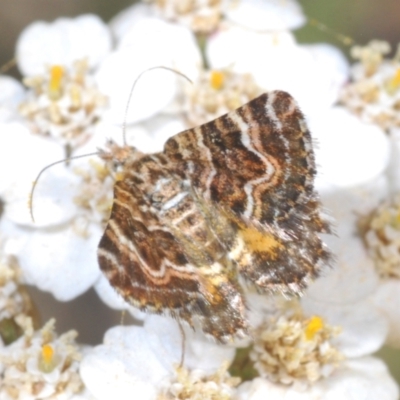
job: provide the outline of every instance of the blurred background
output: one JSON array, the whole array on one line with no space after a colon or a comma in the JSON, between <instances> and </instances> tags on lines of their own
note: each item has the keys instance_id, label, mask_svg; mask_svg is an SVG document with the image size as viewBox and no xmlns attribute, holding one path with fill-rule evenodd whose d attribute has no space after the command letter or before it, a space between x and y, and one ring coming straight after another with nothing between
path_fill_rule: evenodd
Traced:
<instances>
[{"instance_id":1,"label":"blurred background","mask_svg":"<svg viewBox=\"0 0 400 400\"><path fill-rule=\"evenodd\" d=\"M339 39L340 35L350 36L357 44L363 45L374 39L382 39L390 42L395 52L400 36L400 0L299 0L306 15L329 27L330 33L316 27L312 24L308 24L296 32L298 40L303 43L327 42L342 48L348 57L350 49ZM131 0L0 0L0 67L14 57L14 49L17 38L22 29L32 22L39 20L51 21L62 16L74 16L85 13L93 13L98 15L106 22L120 11L132 4ZM32 289L32 294L39 306L43 322L52 317L55 309L64 317L57 320L57 329L60 333L72 328L79 330L81 342L99 343L103 339L99 337L93 337L93 332L87 330L88 324L78 322L93 318L93 324L104 324L103 329L98 330L104 332L108 327L119 323L121 319L121 313L109 309L99 301L93 291L89 292L70 303L59 304L48 294ZM385 348L379 352L379 356L385 359L393 375L400 381L400 351ZM17 77L17 72L14 67L9 73ZM70 325L73 320L74 327Z\"/></svg>"}]
</instances>

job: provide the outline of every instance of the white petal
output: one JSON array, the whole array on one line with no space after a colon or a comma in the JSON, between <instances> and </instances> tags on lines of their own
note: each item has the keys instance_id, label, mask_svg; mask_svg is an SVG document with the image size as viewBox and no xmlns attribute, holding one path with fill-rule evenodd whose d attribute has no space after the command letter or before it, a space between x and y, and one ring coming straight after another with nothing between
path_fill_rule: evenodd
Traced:
<instances>
[{"instance_id":1,"label":"white petal","mask_svg":"<svg viewBox=\"0 0 400 400\"><path fill-rule=\"evenodd\" d=\"M95 290L103 302L108 306L114 309L121 310L125 310L129 308L129 306L110 284L107 278L103 274L102 273L94 286Z\"/></svg>"},{"instance_id":2,"label":"white petal","mask_svg":"<svg viewBox=\"0 0 400 400\"><path fill-rule=\"evenodd\" d=\"M31 189L33 183L42 169L55 161L65 158L61 147L54 143L39 136L30 134L27 128L18 123L0 124L0 195L6 203L6 216L17 223L36 227L54 225L67 221L76 211L76 207L73 203L73 193L71 192L75 178L63 164L52 167L44 172L37 184L35 191L32 205L36 220L34 224L31 219L29 206Z\"/></svg>"},{"instance_id":3,"label":"white petal","mask_svg":"<svg viewBox=\"0 0 400 400\"><path fill-rule=\"evenodd\" d=\"M137 3L123 10L111 19L109 23L110 28L118 42L129 32L134 25L142 19L148 18L154 16L151 5L141 3Z\"/></svg>"},{"instance_id":4,"label":"white petal","mask_svg":"<svg viewBox=\"0 0 400 400\"><path fill-rule=\"evenodd\" d=\"M17 112L18 106L22 101L25 95L25 91L23 86L15 79L11 77L3 75L0 75L0 122L7 121L13 117L17 116Z\"/></svg>"},{"instance_id":5,"label":"white petal","mask_svg":"<svg viewBox=\"0 0 400 400\"><path fill-rule=\"evenodd\" d=\"M338 101L339 95L342 88L349 78L349 64L344 54L337 48L329 44L299 45L299 53L296 58L295 62L296 66L293 72L288 74L290 77L290 83L282 82L283 88L291 93L297 101L302 111L306 115L323 111Z\"/></svg>"},{"instance_id":6,"label":"white petal","mask_svg":"<svg viewBox=\"0 0 400 400\"><path fill-rule=\"evenodd\" d=\"M390 133L391 153L391 158L390 163L388 169L388 175L390 180L392 191L395 193L400 191L400 129L392 129Z\"/></svg>"},{"instance_id":7,"label":"white petal","mask_svg":"<svg viewBox=\"0 0 400 400\"><path fill-rule=\"evenodd\" d=\"M269 31L276 30L295 29L300 27L305 24L306 19L298 2L291 0L285 0L284 2L272 0L240 0L242 1L227 2L224 14L228 20L245 27L254 30L262 30Z\"/></svg>"},{"instance_id":8,"label":"white petal","mask_svg":"<svg viewBox=\"0 0 400 400\"><path fill-rule=\"evenodd\" d=\"M148 67L165 66L175 69L185 75L194 82L197 78L202 64L202 57L195 36L191 30L183 26L167 22L158 18L153 17L139 20L136 22L122 39L118 45L118 49L128 48L135 54L135 58L142 57L147 59ZM149 64L149 60L153 62L153 66Z\"/></svg>"},{"instance_id":9,"label":"white petal","mask_svg":"<svg viewBox=\"0 0 400 400\"><path fill-rule=\"evenodd\" d=\"M343 330L333 341L334 345L348 358L353 358L368 355L380 349L383 345L387 336L388 330L388 324L386 319L383 314L366 301L362 301L346 305L323 301L316 301L309 297L305 296L302 300L302 304L304 311L307 315L316 315L320 316L328 323L333 326L340 326Z\"/></svg>"},{"instance_id":10,"label":"white petal","mask_svg":"<svg viewBox=\"0 0 400 400\"><path fill-rule=\"evenodd\" d=\"M116 291L110 284L107 278L101 273L99 278L94 286L95 291L96 291L100 298L105 304L114 309L121 310L126 310L137 320L143 320L149 315L145 313L134 307L129 305Z\"/></svg>"},{"instance_id":11,"label":"white petal","mask_svg":"<svg viewBox=\"0 0 400 400\"><path fill-rule=\"evenodd\" d=\"M128 97L133 84L140 74L149 69L160 66L173 68L193 79L197 76L201 58L193 34L186 28L167 23L155 18L147 18L136 23L124 37L119 46L118 51L110 55L103 63L97 74L97 80L101 91L109 96L111 109L107 117L118 124L123 122L125 110L128 104ZM170 103L176 94L177 90L177 79L183 79L172 72L161 69L154 69L143 74L134 87L132 99L129 108L127 123L136 122L156 114Z\"/></svg>"},{"instance_id":12,"label":"white petal","mask_svg":"<svg viewBox=\"0 0 400 400\"><path fill-rule=\"evenodd\" d=\"M199 329L195 332L184 323L183 326L185 333L185 339L183 339L178 323L174 319L167 317L155 315L151 315L145 319L144 327L155 344L158 341L156 352L160 353L161 361L159 362L179 364L181 355L182 341L185 340L184 366L190 369L200 369L209 373L215 372L220 368L222 363L226 362L230 363L233 359L235 354L235 349L229 346L217 344L204 336Z\"/></svg>"},{"instance_id":13,"label":"white petal","mask_svg":"<svg viewBox=\"0 0 400 400\"><path fill-rule=\"evenodd\" d=\"M291 32L261 33L250 31L237 27L224 30L220 31L210 38L206 50L207 58L212 68L230 68L239 73L251 73L259 86L267 91L279 89L291 93L298 102L302 110L306 115L312 112L318 114L338 100L339 91L348 78L348 64L343 54L333 46L323 44L304 46L297 45Z\"/></svg>"},{"instance_id":14,"label":"white petal","mask_svg":"<svg viewBox=\"0 0 400 400\"><path fill-rule=\"evenodd\" d=\"M111 35L106 25L95 15L88 14L82 15L74 19L66 18L60 18L51 23L39 21L33 23L25 28L18 39L16 51L18 66L23 75L27 76L43 74L48 66L55 65L60 65L70 67L74 61L87 58L90 66L95 67L105 56L111 50Z\"/></svg>"},{"instance_id":15,"label":"white petal","mask_svg":"<svg viewBox=\"0 0 400 400\"><path fill-rule=\"evenodd\" d=\"M142 327L116 327L108 330L105 336L103 345L97 346L87 353L81 362L80 369L81 376L87 388L99 400L107 400L115 398L121 400L132 400L132 395L142 400L154 400L157 392L157 385L164 378L173 371L172 366L167 370L159 361L159 357L151 349L151 339Z\"/></svg>"},{"instance_id":16,"label":"white petal","mask_svg":"<svg viewBox=\"0 0 400 400\"><path fill-rule=\"evenodd\" d=\"M279 400L283 399L298 400L308 400L312 399L325 400L335 400L339 399L354 400L394 400L398 398L399 389L382 361L371 357L367 357L359 359L348 361L330 376L315 383L307 390L300 392L291 387L275 384L266 380L267 379L257 378L252 381L243 383L238 389L237 400Z\"/></svg>"},{"instance_id":17,"label":"white petal","mask_svg":"<svg viewBox=\"0 0 400 400\"><path fill-rule=\"evenodd\" d=\"M267 69L264 73L266 76L272 74L270 79L274 80L274 71L279 72L279 65L281 69L292 57L293 53L297 48L294 35L289 32L259 33L239 27L231 27L219 31L212 35L209 39L206 46L206 56L211 68L219 69L224 68L232 68L236 72L254 72L266 67Z\"/></svg>"},{"instance_id":18,"label":"white petal","mask_svg":"<svg viewBox=\"0 0 400 400\"><path fill-rule=\"evenodd\" d=\"M314 117L309 120L309 127L314 136L319 141L316 150L316 161L319 166L319 173L324 181L342 187L347 187L364 183L372 180L385 170L389 162L390 151L388 138L381 129L374 125L364 123L341 107L335 107L327 112Z\"/></svg>"},{"instance_id":19,"label":"white petal","mask_svg":"<svg viewBox=\"0 0 400 400\"><path fill-rule=\"evenodd\" d=\"M339 399L358 400L394 400L398 398L399 390L394 380L391 376L386 366L381 360L371 357L364 357L359 359L349 360L345 363L345 367L338 370L328 378L317 383L313 388L312 395L321 395L320 399L333 400Z\"/></svg>"},{"instance_id":20,"label":"white petal","mask_svg":"<svg viewBox=\"0 0 400 400\"><path fill-rule=\"evenodd\" d=\"M126 122L131 123L136 122L151 117L163 109L172 100L176 93L176 78L171 72L163 70L158 70L150 71L143 75L137 82L134 88L132 97L128 105L128 99L133 85L139 74L152 67L164 64L164 61L154 52L147 55L133 52L129 48L125 48L111 54L101 65L96 76L97 81L100 91L108 96L110 109L106 111L104 117L111 122L121 124L125 121L125 111L129 106ZM132 57L133 53L137 57Z\"/></svg>"},{"instance_id":21,"label":"white petal","mask_svg":"<svg viewBox=\"0 0 400 400\"><path fill-rule=\"evenodd\" d=\"M172 136L180 132L186 128L183 122L176 117L161 115L156 115L148 120L132 125L126 127L126 141L128 145L134 147L141 152L148 154L159 152L163 150L165 142ZM103 148L107 139L112 139L122 146L122 127L111 127L105 124L102 124L97 127L95 137L83 148L82 152L87 151L96 147Z\"/></svg>"},{"instance_id":22,"label":"white petal","mask_svg":"<svg viewBox=\"0 0 400 400\"><path fill-rule=\"evenodd\" d=\"M317 189L321 196L322 202L327 211L334 218L334 230L340 240L346 240L358 235L359 230L358 225L360 217L366 216L374 210L385 199L389 196L389 186L387 178L383 174L364 184L349 188L345 188L334 185L324 185L324 176L318 176L316 182Z\"/></svg>"},{"instance_id":23,"label":"white petal","mask_svg":"<svg viewBox=\"0 0 400 400\"><path fill-rule=\"evenodd\" d=\"M276 298L267 294L250 293L246 293L246 303L248 310L246 316L248 319L251 327L255 328L261 324L264 323L266 318L274 316L279 309L276 300Z\"/></svg>"},{"instance_id":24,"label":"white petal","mask_svg":"<svg viewBox=\"0 0 400 400\"><path fill-rule=\"evenodd\" d=\"M310 298L331 304L337 304L342 305L354 303L359 301L371 294L375 291L378 285L378 277L375 271L373 263L367 254L361 239L354 237L352 240L348 237L342 240L333 237L329 237L324 240L328 242L328 247L332 249L336 261L331 269L323 271L323 275L310 284L307 293Z\"/></svg>"},{"instance_id":25,"label":"white petal","mask_svg":"<svg viewBox=\"0 0 400 400\"><path fill-rule=\"evenodd\" d=\"M98 278L100 273L97 260L97 247L102 231L99 227L93 224L89 229L90 235L87 239L78 235L72 226L62 226L58 228L36 230L32 232L23 249L17 254L26 283L34 285L42 290L50 292L60 301L68 301L85 292Z\"/></svg>"},{"instance_id":26,"label":"white petal","mask_svg":"<svg viewBox=\"0 0 400 400\"><path fill-rule=\"evenodd\" d=\"M143 143L137 143L137 147L141 150L147 153L159 152L163 150L165 142L171 137L177 134L186 129L186 127L183 121L177 117L160 115L149 120L144 122L143 125L149 133L148 132L147 139L147 143L145 147ZM132 138L127 141L134 143L136 147L137 140L136 135ZM127 134L130 138L132 137L131 133Z\"/></svg>"},{"instance_id":27,"label":"white petal","mask_svg":"<svg viewBox=\"0 0 400 400\"><path fill-rule=\"evenodd\" d=\"M376 292L371 296L370 300L374 305L377 308L387 317L389 324L389 334L387 338L387 344L400 349L400 295L399 297L400 289L400 281L393 279L381 282Z\"/></svg>"}]
</instances>

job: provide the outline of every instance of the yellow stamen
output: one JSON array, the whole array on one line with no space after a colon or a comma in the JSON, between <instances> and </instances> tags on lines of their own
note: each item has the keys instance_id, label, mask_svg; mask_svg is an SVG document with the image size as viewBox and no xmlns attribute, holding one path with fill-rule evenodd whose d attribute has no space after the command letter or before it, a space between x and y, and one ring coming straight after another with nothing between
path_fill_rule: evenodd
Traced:
<instances>
[{"instance_id":1,"label":"yellow stamen","mask_svg":"<svg viewBox=\"0 0 400 400\"><path fill-rule=\"evenodd\" d=\"M223 72L219 71L212 71L210 77L210 84L212 88L216 90L220 90L224 84L225 76L225 75Z\"/></svg>"},{"instance_id":2,"label":"yellow stamen","mask_svg":"<svg viewBox=\"0 0 400 400\"><path fill-rule=\"evenodd\" d=\"M387 80L385 84L386 89L389 95L394 95L400 87L400 68L397 68L395 73L394 76Z\"/></svg>"},{"instance_id":3,"label":"yellow stamen","mask_svg":"<svg viewBox=\"0 0 400 400\"><path fill-rule=\"evenodd\" d=\"M50 344L46 344L42 346L42 350L39 359L39 369L44 372L47 373L53 371L56 365L55 357L55 353L53 348Z\"/></svg>"},{"instance_id":4,"label":"yellow stamen","mask_svg":"<svg viewBox=\"0 0 400 400\"><path fill-rule=\"evenodd\" d=\"M393 85L396 89L399 88L400 84L400 69L399 67L396 71L396 72L392 80L392 87Z\"/></svg>"},{"instance_id":5,"label":"yellow stamen","mask_svg":"<svg viewBox=\"0 0 400 400\"><path fill-rule=\"evenodd\" d=\"M397 230L400 225L400 211L398 211L395 216L393 226L397 228Z\"/></svg>"},{"instance_id":6,"label":"yellow stamen","mask_svg":"<svg viewBox=\"0 0 400 400\"><path fill-rule=\"evenodd\" d=\"M50 98L55 99L59 98L61 95L62 84L62 80L64 76L64 68L61 66L57 65L50 67L49 95Z\"/></svg>"},{"instance_id":7,"label":"yellow stamen","mask_svg":"<svg viewBox=\"0 0 400 400\"><path fill-rule=\"evenodd\" d=\"M317 332L321 330L324 326L324 322L322 318L317 316L312 316L314 317L311 317L306 327L305 332L305 333L307 340L312 340Z\"/></svg>"}]
</instances>

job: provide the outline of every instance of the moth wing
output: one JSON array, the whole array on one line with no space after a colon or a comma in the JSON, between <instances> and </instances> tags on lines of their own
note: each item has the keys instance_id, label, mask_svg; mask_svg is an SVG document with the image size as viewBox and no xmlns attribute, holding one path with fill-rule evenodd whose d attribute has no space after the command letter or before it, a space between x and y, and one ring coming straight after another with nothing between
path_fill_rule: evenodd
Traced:
<instances>
[{"instance_id":1,"label":"moth wing","mask_svg":"<svg viewBox=\"0 0 400 400\"><path fill-rule=\"evenodd\" d=\"M152 205L147 195L126 180L115 183L113 205L111 215L98 249L98 258L100 267L119 294L129 303L145 311L157 313L165 313L193 324L192 317L197 315L204 332L213 336L218 340L225 341L232 336L242 336L248 328L244 318L244 305L237 283L227 275L218 273L212 274L207 265L195 265L188 255L188 249L177 239L170 225L166 224L167 219L152 211Z\"/></svg>"},{"instance_id":2,"label":"moth wing","mask_svg":"<svg viewBox=\"0 0 400 400\"><path fill-rule=\"evenodd\" d=\"M238 109L201 126L182 132L168 140L163 152L175 165L177 175L188 177L199 197L228 216L237 227L239 240L231 247L230 256L238 263L241 274L262 289L276 289L293 292L299 292L308 278L316 276L320 268L329 258L329 254L317 233L330 232L329 224L321 217L320 206L313 185L316 172L311 136L302 113L293 98L286 92L276 91L264 94Z\"/></svg>"}]
</instances>

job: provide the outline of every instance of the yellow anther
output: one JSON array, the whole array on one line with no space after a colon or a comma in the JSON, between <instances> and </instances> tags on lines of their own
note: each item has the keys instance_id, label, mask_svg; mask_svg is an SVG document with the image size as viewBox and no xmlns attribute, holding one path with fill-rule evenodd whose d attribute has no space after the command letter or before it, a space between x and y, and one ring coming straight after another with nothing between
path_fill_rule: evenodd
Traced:
<instances>
[{"instance_id":1,"label":"yellow anther","mask_svg":"<svg viewBox=\"0 0 400 400\"><path fill-rule=\"evenodd\" d=\"M223 86L224 85L225 75L223 72L219 71L212 71L210 77L210 84L212 88L216 90L220 90Z\"/></svg>"},{"instance_id":2,"label":"yellow anther","mask_svg":"<svg viewBox=\"0 0 400 400\"><path fill-rule=\"evenodd\" d=\"M400 211L396 213L394 220L394 224L393 224L396 228L400 226Z\"/></svg>"},{"instance_id":3,"label":"yellow anther","mask_svg":"<svg viewBox=\"0 0 400 400\"><path fill-rule=\"evenodd\" d=\"M52 346L48 344L46 344L42 346L42 348L41 353L39 357L39 369L42 371L47 373L53 371L56 365L55 354L54 350Z\"/></svg>"},{"instance_id":4,"label":"yellow anther","mask_svg":"<svg viewBox=\"0 0 400 400\"><path fill-rule=\"evenodd\" d=\"M392 85L397 89L400 85L400 68L397 68L396 72L392 80Z\"/></svg>"},{"instance_id":5,"label":"yellow anther","mask_svg":"<svg viewBox=\"0 0 400 400\"><path fill-rule=\"evenodd\" d=\"M62 80L64 76L64 68L61 66L57 65L50 67L49 95L52 99L61 97L61 90Z\"/></svg>"},{"instance_id":6,"label":"yellow anther","mask_svg":"<svg viewBox=\"0 0 400 400\"><path fill-rule=\"evenodd\" d=\"M322 318L317 316L312 316L314 317L311 317L306 327L305 332L305 333L307 340L312 340L317 332L321 330L324 326L324 322Z\"/></svg>"},{"instance_id":7,"label":"yellow anther","mask_svg":"<svg viewBox=\"0 0 400 400\"><path fill-rule=\"evenodd\" d=\"M54 350L51 345L47 344L42 347L42 358L44 362L49 363L52 361L54 354Z\"/></svg>"},{"instance_id":8,"label":"yellow anther","mask_svg":"<svg viewBox=\"0 0 400 400\"><path fill-rule=\"evenodd\" d=\"M393 95L395 94L400 87L400 68L397 68L395 74L394 72L394 76L387 80L385 86L388 93L388 94Z\"/></svg>"}]
</instances>

